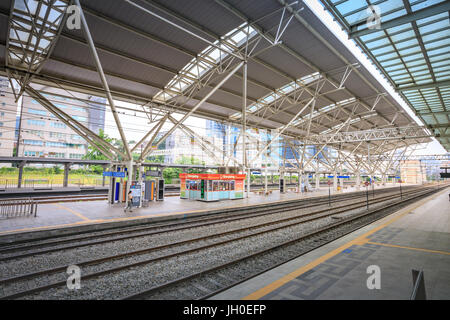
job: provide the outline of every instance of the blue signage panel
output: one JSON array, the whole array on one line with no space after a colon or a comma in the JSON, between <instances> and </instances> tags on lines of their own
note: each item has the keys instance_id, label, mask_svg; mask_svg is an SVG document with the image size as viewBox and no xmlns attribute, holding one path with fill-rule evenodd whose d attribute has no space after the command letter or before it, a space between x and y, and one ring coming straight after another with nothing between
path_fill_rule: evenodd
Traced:
<instances>
[{"instance_id":1,"label":"blue signage panel","mask_svg":"<svg viewBox=\"0 0 450 320\"><path fill-rule=\"evenodd\" d=\"M103 171L103 176L113 177L120 178L124 178L125 176L125 172L117 172L105 171L104 173Z\"/></svg>"},{"instance_id":2,"label":"blue signage panel","mask_svg":"<svg viewBox=\"0 0 450 320\"><path fill-rule=\"evenodd\" d=\"M335 176L328 176L328 178L333 178Z\"/></svg>"},{"instance_id":3,"label":"blue signage panel","mask_svg":"<svg viewBox=\"0 0 450 320\"><path fill-rule=\"evenodd\" d=\"M338 176L338 178L350 179L349 178L351 177L349 176Z\"/></svg>"},{"instance_id":4,"label":"blue signage panel","mask_svg":"<svg viewBox=\"0 0 450 320\"><path fill-rule=\"evenodd\" d=\"M113 172L113 177L120 178L125 178L125 172Z\"/></svg>"}]
</instances>

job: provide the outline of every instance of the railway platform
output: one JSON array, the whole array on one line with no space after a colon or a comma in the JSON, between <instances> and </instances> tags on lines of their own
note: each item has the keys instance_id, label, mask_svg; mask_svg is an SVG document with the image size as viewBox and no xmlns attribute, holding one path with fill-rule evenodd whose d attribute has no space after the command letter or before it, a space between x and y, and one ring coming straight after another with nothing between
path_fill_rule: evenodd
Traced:
<instances>
[{"instance_id":1,"label":"railway platform","mask_svg":"<svg viewBox=\"0 0 450 320\"><path fill-rule=\"evenodd\" d=\"M207 214L216 210L224 210L260 204L268 204L296 199L328 195L328 187L322 187L318 190L305 193L288 192L281 195L277 190L266 196L252 192L249 198L208 203L199 201L181 199L177 197L169 197L162 201L150 203L149 207L136 209L131 212L124 212L124 204L109 205L105 200L84 202L64 202L48 204L39 204L37 213L37 217L22 217L7 219L0 219L0 239L11 236L19 237L39 236L39 233L58 234L69 232L74 228L81 230L91 230L105 228L113 224L130 225L134 224L185 218L189 216ZM353 187L349 187L337 193L330 190L332 194L344 193L358 191ZM391 185L377 186L376 190L386 188L398 188Z\"/></svg>"},{"instance_id":2,"label":"railway platform","mask_svg":"<svg viewBox=\"0 0 450 320\"><path fill-rule=\"evenodd\" d=\"M450 187L440 192L410 205L388 216L286 263L214 296L210 299L281 300L323 300L344 299L349 300L368 299L372 300L393 299L410 299L413 289L412 269L423 271L426 299L447 299L450 295L450 209L449 195ZM375 275L374 266L379 268L379 277L375 282L373 277L368 281L369 277ZM379 289L373 285L379 279Z\"/></svg>"}]
</instances>

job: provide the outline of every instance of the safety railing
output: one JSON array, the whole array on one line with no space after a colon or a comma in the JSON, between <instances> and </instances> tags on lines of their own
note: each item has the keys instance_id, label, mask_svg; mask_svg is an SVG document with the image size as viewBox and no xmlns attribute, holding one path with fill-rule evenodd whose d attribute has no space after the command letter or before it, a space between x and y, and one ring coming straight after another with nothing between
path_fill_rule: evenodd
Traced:
<instances>
[{"instance_id":1,"label":"safety railing","mask_svg":"<svg viewBox=\"0 0 450 320\"><path fill-rule=\"evenodd\" d=\"M57 179L27 179L22 180L21 188L36 189L47 189L63 187L64 185L64 179L59 178ZM68 179L67 187L103 187L103 179L93 178L79 178L77 179ZM16 189L18 186L18 179L0 179L0 190ZM104 186L109 186L109 177L106 176Z\"/></svg>"},{"instance_id":2,"label":"safety railing","mask_svg":"<svg viewBox=\"0 0 450 320\"><path fill-rule=\"evenodd\" d=\"M24 179L22 183L22 187L25 188L51 188L50 184L51 184L49 179Z\"/></svg>"},{"instance_id":3,"label":"safety railing","mask_svg":"<svg viewBox=\"0 0 450 320\"><path fill-rule=\"evenodd\" d=\"M413 291L411 295L410 300L426 300L426 295L424 279L424 274L422 270L418 271L419 270L412 270L413 282Z\"/></svg>"},{"instance_id":4,"label":"safety railing","mask_svg":"<svg viewBox=\"0 0 450 320\"><path fill-rule=\"evenodd\" d=\"M32 199L17 199L13 200L6 200L0 201L0 215L5 218L17 217L24 216L32 216L36 217L37 213L37 202Z\"/></svg>"}]
</instances>

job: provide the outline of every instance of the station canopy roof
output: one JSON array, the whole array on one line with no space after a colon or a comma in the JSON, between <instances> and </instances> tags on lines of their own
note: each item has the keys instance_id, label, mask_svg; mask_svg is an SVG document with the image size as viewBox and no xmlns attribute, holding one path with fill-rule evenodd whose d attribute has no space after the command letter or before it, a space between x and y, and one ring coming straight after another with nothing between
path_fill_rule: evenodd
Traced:
<instances>
[{"instance_id":1,"label":"station canopy roof","mask_svg":"<svg viewBox=\"0 0 450 320\"><path fill-rule=\"evenodd\" d=\"M377 1L355 0L321 0L324 5L370 58L404 98L412 109L434 133L446 150L450 152L450 0L385 0Z\"/></svg>"},{"instance_id":2,"label":"station canopy roof","mask_svg":"<svg viewBox=\"0 0 450 320\"><path fill-rule=\"evenodd\" d=\"M303 2L287 3L283 0L198 0L194 1L176 0L153 1L147 0L120 1L100 0L93 1L81 0L81 4L111 90L115 99L171 111L188 112L203 98L240 62L239 58L246 51L250 54L248 65L247 121L251 128L279 129L287 126L283 134L298 140L310 133L319 135L342 131L356 131L416 125L411 118L372 75L314 14ZM65 1L7 1L0 1L0 72L5 75L12 74L28 75L33 83L104 96L104 91L82 29L68 29L63 13L69 3ZM241 68L195 111L194 115L223 122L241 124L243 73ZM417 110L442 111L444 102L431 106L426 100L444 99L444 91L447 87L405 91L405 95L412 101L418 101ZM438 52L430 51L434 72L433 81L442 81L442 64L434 64ZM372 141L372 145L382 151L392 150L395 146L391 141ZM426 28L422 31L426 45L435 38L445 38L445 34L435 34ZM397 86L410 85L406 78L399 76ZM367 145L359 143L356 152L366 153ZM445 29L445 21L438 17L437 29ZM416 143L430 141L429 137L410 141ZM379 44L373 43L370 47L382 45L386 40L383 36ZM432 124L443 124L436 115L435 120ZM352 143L347 144L343 147L353 151ZM423 75L420 70L410 76ZM438 42L435 46L443 47L443 42ZM309 116L313 121L309 127Z\"/></svg>"}]
</instances>

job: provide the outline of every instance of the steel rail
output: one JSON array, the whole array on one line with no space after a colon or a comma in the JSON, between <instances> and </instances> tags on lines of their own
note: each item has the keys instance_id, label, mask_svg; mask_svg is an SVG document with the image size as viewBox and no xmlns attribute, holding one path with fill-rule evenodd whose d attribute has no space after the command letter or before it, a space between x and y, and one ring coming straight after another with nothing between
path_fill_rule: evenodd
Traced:
<instances>
[{"instance_id":1,"label":"steel rail","mask_svg":"<svg viewBox=\"0 0 450 320\"><path fill-rule=\"evenodd\" d=\"M85 275L83 275L83 279L87 279L97 277L106 274L123 270L129 268L179 256L181 254L187 254L236 241L252 237L262 234L275 231L299 224L308 222L351 210L355 210L355 205L350 204L342 207L353 207L350 209L346 209L324 215L307 220L276 227L269 230L260 231L252 234L246 235L199 247L190 249L180 252L173 253L125 265ZM263 227L271 224L280 223L279 221L260 224L262 225L252 226L236 230L228 231L218 235L207 236L202 238L185 240L175 244L168 244L158 247L141 250L137 252L161 249L175 245L180 245L195 241L205 240L207 238L223 236L228 234L250 229ZM15 293L11 295L0 297L0 299L13 299L37 292L62 285L67 281L58 281L46 285ZM116 256L103 258L82 263L77 265L88 265L125 257L136 253L125 253ZM36 273L2 280L0 283L7 283L29 278L36 275L49 274L48 270L43 270ZM430 187L413 190L408 193L419 194L419 196L425 193L427 194L436 191L436 188ZM397 196L388 196L381 199L374 199L373 202L382 202L390 200ZM318 212L306 214L306 216L328 211L329 210L321 210ZM55 272L64 270L66 266L55 269ZM299 216L299 217L287 219L288 220L298 219L305 216ZM411 199L409 198L398 202L402 203ZM374 210L375 212L387 208L386 207ZM369 211L368 213L364 213L363 216L373 212ZM344 222L349 219L343 219ZM337 225L333 223L331 226ZM413 198L418 197L413 195ZM364 205L358 207L364 207Z\"/></svg>"},{"instance_id":2,"label":"steel rail","mask_svg":"<svg viewBox=\"0 0 450 320\"><path fill-rule=\"evenodd\" d=\"M432 193L436 191L436 189L431 189L431 190L419 193L419 194L410 198L399 201L381 208L369 211L351 218L344 219L333 224L315 230L293 240L290 240L278 245L273 246L231 261L217 266L176 279L148 289L132 295L122 297L122 300L127 300L142 299L153 293L179 284L185 281L193 280L196 277L200 277L210 272L212 272L231 266L235 265L240 262L256 257L298 242L314 236L320 235L322 233L362 218L367 216L387 209L412 200ZM239 281L233 283L225 288L222 288L204 296L201 299L207 298L237 284L254 277L288 261L283 261L283 262L265 269L263 271ZM362 227L360 226L336 238L338 238ZM297 255L294 259L306 253L302 252L301 254ZM373 223L373 221L366 223L365 225ZM316 246L308 251L318 248Z\"/></svg>"},{"instance_id":3,"label":"steel rail","mask_svg":"<svg viewBox=\"0 0 450 320\"><path fill-rule=\"evenodd\" d=\"M64 250L107 243L135 238L155 235L164 233L184 230L196 227L203 227L220 223L225 223L279 213L291 208L296 209L305 209L329 203L328 197L320 197L314 203L299 207L299 202L302 203L313 199L303 199L283 204L281 208L279 203L269 206L263 205L258 208L251 207L253 213L241 212L249 208L236 208L237 212L230 217L230 213L225 213L218 217L216 216L210 217L208 216L181 222L177 222L169 224L162 224L140 227L129 229L102 233L97 235L89 235L76 238L72 238L61 240L50 241L43 243L33 244L26 246L11 246L0 248L0 254L22 250L29 250L32 248L37 248L48 245L57 245L65 243L73 243L74 241L87 240L98 238L103 238L111 236L127 234L133 232L137 232L173 226L182 226L170 229L166 229L137 235L127 235L113 239L100 240L83 244L73 244L70 246L56 248L3 257L0 256L0 261L5 261L15 259L22 258L39 254L44 254ZM365 196L365 191L346 195L343 194L335 196L334 200L349 200ZM377 194L388 193L392 188L387 189L377 190ZM189 225L189 223L201 222L196 225ZM275 210L268 212L273 206ZM207 221L211 221L208 223L203 223Z\"/></svg>"},{"instance_id":4,"label":"steel rail","mask_svg":"<svg viewBox=\"0 0 450 320\"><path fill-rule=\"evenodd\" d=\"M77 266L87 266L130 256L143 254L176 246L179 246L208 239L222 237L231 234L264 227L304 218L324 213L323 215L296 222L255 233L238 238L228 240L221 242L198 248L196 250L206 249L217 245L239 240L265 233L271 232L320 219L347 212L347 211L365 207L366 201L365 200L358 202L333 208L329 208L317 211L262 223L243 227L214 234L170 243L154 247L151 247L95 259L78 262ZM0 279L0 284L4 284L26 279L45 274L50 274L65 270L68 266L64 265L58 267L52 268L8 278ZM398 197L398 195L391 195L384 197L370 200L372 205L381 202L387 201ZM190 253L192 249L176 253L181 254ZM342 209L335 212L329 210ZM406 194L417 192L414 190Z\"/></svg>"}]
</instances>

